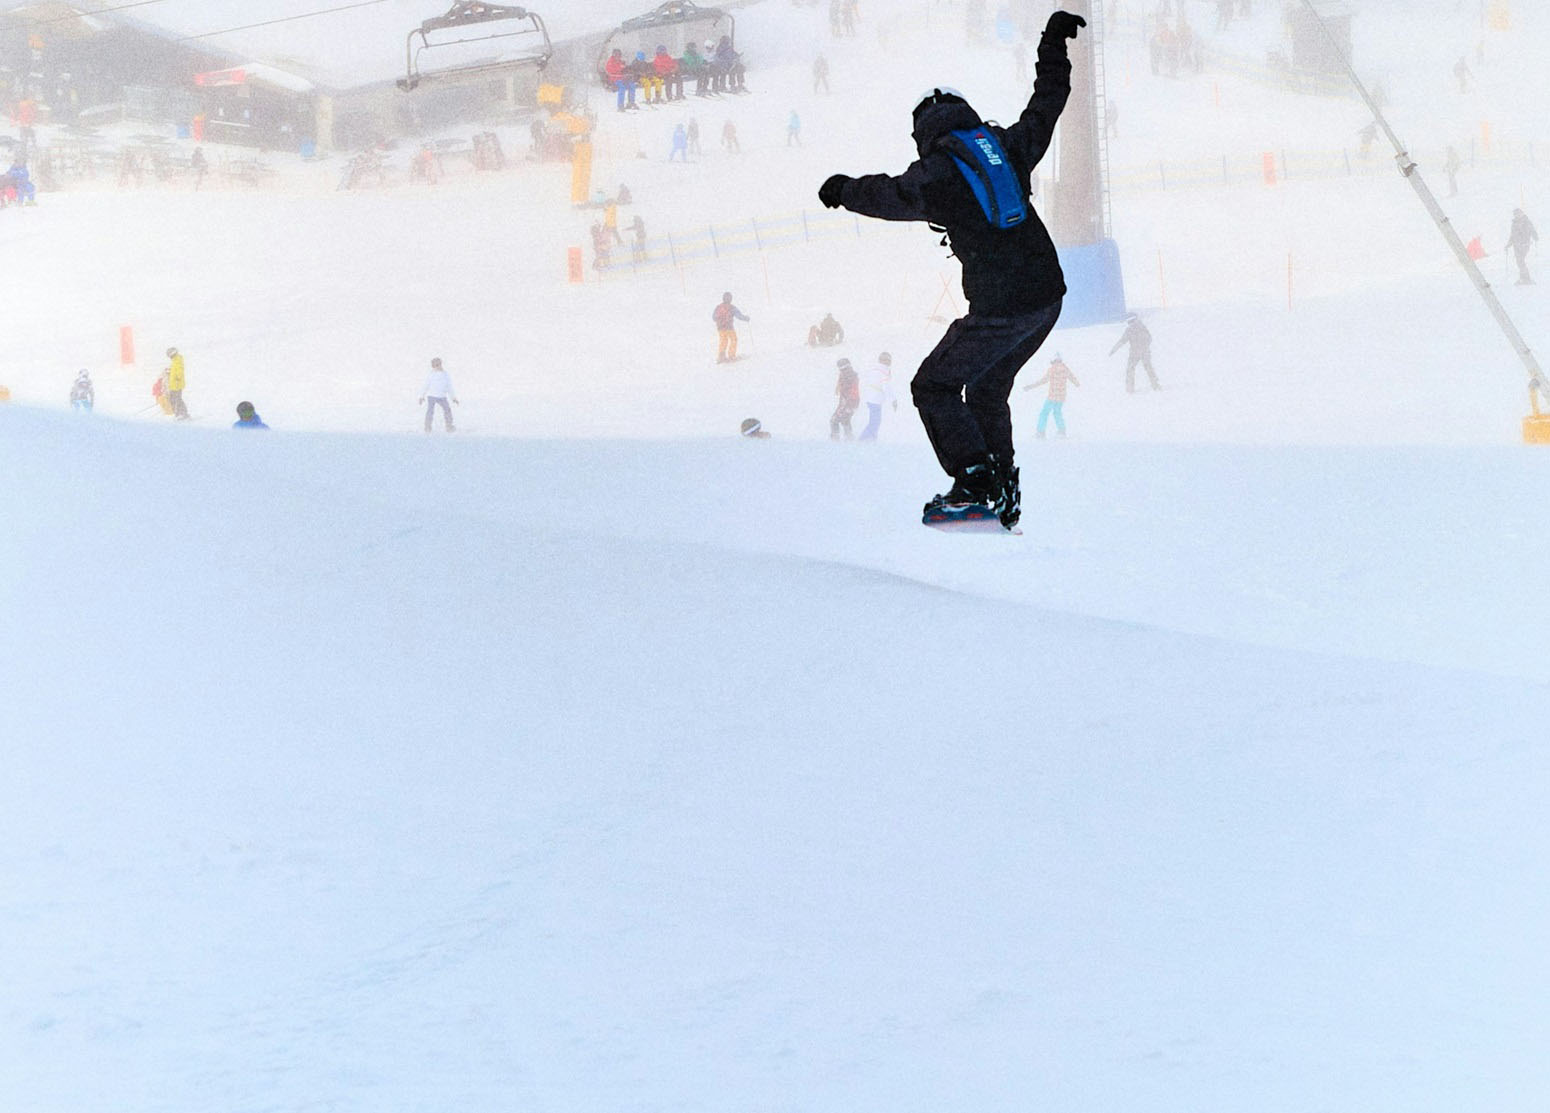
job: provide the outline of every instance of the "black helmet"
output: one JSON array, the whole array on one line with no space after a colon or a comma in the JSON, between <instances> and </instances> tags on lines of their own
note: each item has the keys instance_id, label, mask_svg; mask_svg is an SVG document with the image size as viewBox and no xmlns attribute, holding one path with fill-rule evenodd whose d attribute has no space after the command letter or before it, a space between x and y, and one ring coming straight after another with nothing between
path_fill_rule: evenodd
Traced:
<instances>
[{"instance_id":1,"label":"black helmet","mask_svg":"<svg viewBox=\"0 0 1550 1113\"><path fill-rule=\"evenodd\" d=\"M912 137L922 158L931 152L945 135L952 131L979 126L981 121L977 112L956 89L937 87L922 95L915 107L912 116Z\"/></svg>"},{"instance_id":2,"label":"black helmet","mask_svg":"<svg viewBox=\"0 0 1550 1113\"><path fill-rule=\"evenodd\" d=\"M255 407L250 401L242 401L237 404L236 411L240 418L245 419L252 417L255 412Z\"/></svg>"},{"instance_id":3,"label":"black helmet","mask_svg":"<svg viewBox=\"0 0 1550 1113\"><path fill-rule=\"evenodd\" d=\"M912 114L917 117L929 106L937 104L967 104L968 102L961 92L950 87L934 87L919 98Z\"/></svg>"},{"instance_id":4,"label":"black helmet","mask_svg":"<svg viewBox=\"0 0 1550 1113\"><path fill-rule=\"evenodd\" d=\"M758 419L750 417L742 421L740 428L742 436L755 436L761 431L761 423Z\"/></svg>"}]
</instances>

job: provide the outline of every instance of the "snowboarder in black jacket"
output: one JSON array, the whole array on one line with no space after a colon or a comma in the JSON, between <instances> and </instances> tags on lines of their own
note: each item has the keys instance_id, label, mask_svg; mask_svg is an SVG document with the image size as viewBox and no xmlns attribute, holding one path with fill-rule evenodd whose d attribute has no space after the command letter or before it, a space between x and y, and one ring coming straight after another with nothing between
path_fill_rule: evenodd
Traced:
<instances>
[{"instance_id":1,"label":"snowboarder in black jacket","mask_svg":"<svg viewBox=\"0 0 1550 1113\"><path fill-rule=\"evenodd\" d=\"M1015 526L1021 510L1008 399L1017 373L1039 348L1058 319L1066 286L1053 242L1028 199L1030 175L1047 150L1071 90L1067 44L1087 22L1082 17L1060 10L1051 15L1039 44L1033 93L1017 122L1006 128L985 123L963 97L950 89L935 89L915 106L913 135L920 157L900 175L831 176L818 191L822 203L885 220L924 221L945 231L959 261L969 312L954 323L914 376L910 391L942 468L955 480L951 489L926 507L986 505L995 509L1005 527ZM1028 214L1022 222L1006 228L993 225L953 155L943 146L952 132L979 127L993 135L1012 164Z\"/></svg>"}]
</instances>

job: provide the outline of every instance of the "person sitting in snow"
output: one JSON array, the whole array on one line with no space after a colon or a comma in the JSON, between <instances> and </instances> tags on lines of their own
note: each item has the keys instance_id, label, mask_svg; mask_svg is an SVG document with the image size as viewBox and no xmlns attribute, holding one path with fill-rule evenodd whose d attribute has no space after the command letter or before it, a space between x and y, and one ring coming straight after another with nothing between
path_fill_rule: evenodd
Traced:
<instances>
[{"instance_id":1,"label":"person sitting in snow","mask_svg":"<svg viewBox=\"0 0 1550 1113\"><path fill-rule=\"evenodd\" d=\"M817 324L810 327L808 338L808 346L812 347L823 346L836 346L844 341L844 330L830 312Z\"/></svg>"},{"instance_id":2,"label":"person sitting in snow","mask_svg":"<svg viewBox=\"0 0 1550 1113\"><path fill-rule=\"evenodd\" d=\"M265 430L270 429L257 413L253 404L248 401L241 401L236 408L238 419L233 425L233 429L258 429Z\"/></svg>"},{"instance_id":3,"label":"person sitting in snow","mask_svg":"<svg viewBox=\"0 0 1550 1113\"><path fill-rule=\"evenodd\" d=\"M7 192L10 197L24 205L36 205L36 190L25 162L17 161L12 164L5 176Z\"/></svg>"}]
</instances>

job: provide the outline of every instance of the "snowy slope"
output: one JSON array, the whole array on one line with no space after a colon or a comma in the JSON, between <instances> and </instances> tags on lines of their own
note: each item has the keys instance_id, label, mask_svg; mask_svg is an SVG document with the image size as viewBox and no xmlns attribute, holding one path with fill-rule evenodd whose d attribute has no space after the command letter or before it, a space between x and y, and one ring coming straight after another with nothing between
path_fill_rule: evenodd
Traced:
<instances>
[{"instance_id":1,"label":"snowy slope","mask_svg":"<svg viewBox=\"0 0 1550 1113\"><path fill-rule=\"evenodd\" d=\"M941 590L928 580L718 545L814 461L800 445L652 447L561 452L540 444L195 434L186 437L9 412L3 421L10 619L30 636L3 649L11 743L0 837L6 878L3 1104L37 1110L549 1108L1115 1107L1451 1109L1541 1090L1545 959L1527 924L1543 913L1541 689L1477 674L1273 650ZM608 481L630 534L506 488L560 459L594 491ZM741 498L675 487L697 542L654 530L640 511L676 465L735 476ZM916 559L1047 571L1060 555L926 535ZM1227 490L1232 462L1196 474ZM14 494L47 485L59 494L46 505ZM1109 565L1155 557L1136 544ZM753 468L735 455L776 451Z\"/></svg>"},{"instance_id":2,"label":"snowy slope","mask_svg":"<svg viewBox=\"0 0 1550 1113\"><path fill-rule=\"evenodd\" d=\"M1545 1090L1544 712L1550 606L1541 587L1548 457L1517 444L1523 377L1397 175L1120 194L1114 212L1132 302L1148 311L1165 390L1127 395L1112 328L1062 330L1051 341L1077 372L1069 442L1031 438L1042 391L1015 393L1028 534L1022 538L944 538L914 524L920 503L943 483L906 400L871 450L826 441L836 354L912 366L939 338L953 266L924 229L867 226L851 237L567 286L564 255L595 216L567 207L568 171L536 166L424 188L341 195L334 166L286 167L270 192L83 189L0 214L0 237L29 278L9 288L0 453L0 1109L40 1111L596 1109L1401 1111L1528 1110ZM961 4L867 6L864 36L830 42L822 11L774 2L747 9L738 26L766 59L749 98L601 116L597 183L629 182L654 236L808 210L825 174L903 167L912 94L945 79L1003 118L1022 95L1006 50L961 46ZM1350 106L1273 95L1233 79L1156 80L1134 65L1116 163L1341 142ZM1442 0L1363 31L1401 112L1425 120L1429 77L1405 69L1417 31L1465 35ZM1549 212L1542 174L1495 162L1468 176L1455 212L1498 250L1512 204ZM1526 11L1482 78L1499 133L1535 134L1532 20ZM416 399L430 356L445 357L461 398L458 437L421 437ZM167 344L189 355L191 428L141 413ZM708 313L727 288L752 317L741 363L716 368ZM1536 346L1548 325L1542 286L1501 291ZM706 133L703 161L667 164L668 136L693 113ZM844 350L814 354L800 340L826 309L848 328ZM97 374L98 414L61 412L79 366ZM244 397L276 428L266 436L225 429ZM808 66L819 48L831 57L835 95L812 96ZM1476 124L1450 101L1429 145ZM135 326L140 367L115 368L122 324ZM734 436L752 413L776 434L760 444ZM726 117L740 128L742 155L716 147ZM806 146L784 145L793 106Z\"/></svg>"}]
</instances>

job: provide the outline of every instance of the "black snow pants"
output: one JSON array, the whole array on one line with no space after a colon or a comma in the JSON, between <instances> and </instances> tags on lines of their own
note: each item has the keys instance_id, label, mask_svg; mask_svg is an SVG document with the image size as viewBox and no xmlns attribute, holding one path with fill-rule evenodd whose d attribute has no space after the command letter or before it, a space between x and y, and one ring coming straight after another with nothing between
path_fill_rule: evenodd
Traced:
<instances>
[{"instance_id":1,"label":"black snow pants","mask_svg":"<svg viewBox=\"0 0 1550 1113\"><path fill-rule=\"evenodd\" d=\"M1062 302L1058 301L1032 313L1009 317L988 317L970 313L954 322L934 350L925 358L911 384L911 394L941 467L956 478L965 467L992 453L1005 466L1013 460L1014 448L1009 398L1016 375L1043 343L1059 318Z\"/></svg>"}]
</instances>

